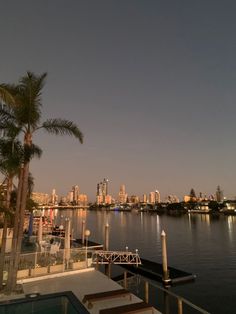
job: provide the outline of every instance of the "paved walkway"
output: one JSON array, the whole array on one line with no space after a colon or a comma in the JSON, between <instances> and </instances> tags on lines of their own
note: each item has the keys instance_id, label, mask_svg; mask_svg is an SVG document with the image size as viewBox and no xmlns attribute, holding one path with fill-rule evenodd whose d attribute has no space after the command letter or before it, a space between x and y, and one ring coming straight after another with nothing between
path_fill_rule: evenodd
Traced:
<instances>
[{"instance_id":1,"label":"paved walkway","mask_svg":"<svg viewBox=\"0 0 236 314\"><path fill-rule=\"evenodd\" d=\"M46 276L39 278L34 278L22 280L23 288L25 294L38 293L42 294L46 294L67 291L72 291L77 297L81 302L85 294L95 293L113 290L121 289L122 287L117 283L113 281L106 276L100 272L92 268L89 269L74 271L67 273L51 275ZM94 305L92 309L87 309L91 314L95 314L99 313L100 308L101 309L124 305L134 303L140 302L142 300L132 294L132 300L129 299L129 297L124 297L112 299L101 301L97 301ZM142 313L149 314L153 311L146 311L139 312ZM158 314L162 314L158 311L154 309L153 313Z\"/></svg>"}]
</instances>

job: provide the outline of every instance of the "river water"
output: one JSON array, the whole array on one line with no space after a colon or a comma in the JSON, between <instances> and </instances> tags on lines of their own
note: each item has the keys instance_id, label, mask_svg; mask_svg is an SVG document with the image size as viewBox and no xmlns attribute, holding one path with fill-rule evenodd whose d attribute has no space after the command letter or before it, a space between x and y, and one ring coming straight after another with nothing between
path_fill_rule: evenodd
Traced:
<instances>
[{"instance_id":1,"label":"river water","mask_svg":"<svg viewBox=\"0 0 236 314\"><path fill-rule=\"evenodd\" d=\"M72 221L73 235L76 238L81 237L81 230L82 220L86 220L86 228L91 231L90 240L104 244L104 225L109 222L110 230L110 250L124 250L127 245L131 251L138 249L141 257L152 260L157 262L161 262L161 231L165 230L167 237L168 265L198 275L195 282L170 288L173 292L184 297L199 306L210 312L215 314L236 313L236 216L223 216L225 215L214 216L198 214L188 214L181 216L172 216L138 212L126 212L86 211L78 210L68 211L58 211L56 219L57 223L63 223L66 217L70 217Z\"/></svg>"}]
</instances>

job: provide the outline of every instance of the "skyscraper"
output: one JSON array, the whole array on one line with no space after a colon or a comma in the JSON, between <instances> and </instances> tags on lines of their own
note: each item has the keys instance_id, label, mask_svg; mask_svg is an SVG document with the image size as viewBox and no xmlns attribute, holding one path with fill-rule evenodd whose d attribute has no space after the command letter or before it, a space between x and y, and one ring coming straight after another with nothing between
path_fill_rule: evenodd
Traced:
<instances>
[{"instance_id":1,"label":"skyscraper","mask_svg":"<svg viewBox=\"0 0 236 314\"><path fill-rule=\"evenodd\" d=\"M125 186L123 183L120 187L119 196L119 203L122 204L126 203L127 201L127 195L125 190Z\"/></svg>"},{"instance_id":2,"label":"skyscraper","mask_svg":"<svg viewBox=\"0 0 236 314\"><path fill-rule=\"evenodd\" d=\"M54 189L52 190L51 199L51 204L53 205L57 205L58 203L58 195L56 194L56 190Z\"/></svg>"},{"instance_id":3,"label":"skyscraper","mask_svg":"<svg viewBox=\"0 0 236 314\"><path fill-rule=\"evenodd\" d=\"M72 203L76 205L78 204L79 194L79 187L80 186L76 185L72 187L73 198L72 202L74 202Z\"/></svg>"},{"instance_id":4,"label":"skyscraper","mask_svg":"<svg viewBox=\"0 0 236 314\"><path fill-rule=\"evenodd\" d=\"M161 201L160 197L160 193L157 189L155 192L155 203L160 203Z\"/></svg>"},{"instance_id":5,"label":"skyscraper","mask_svg":"<svg viewBox=\"0 0 236 314\"><path fill-rule=\"evenodd\" d=\"M220 187L221 186L217 186L216 195L216 201L218 202L222 202L223 200L223 192Z\"/></svg>"},{"instance_id":6,"label":"skyscraper","mask_svg":"<svg viewBox=\"0 0 236 314\"><path fill-rule=\"evenodd\" d=\"M150 204L154 204L155 202L155 192L150 192L149 195L149 202Z\"/></svg>"},{"instance_id":7,"label":"skyscraper","mask_svg":"<svg viewBox=\"0 0 236 314\"><path fill-rule=\"evenodd\" d=\"M101 182L97 184L97 189L96 200L97 204L105 204L106 202L106 197L108 194L108 179L103 178L105 179Z\"/></svg>"}]
</instances>

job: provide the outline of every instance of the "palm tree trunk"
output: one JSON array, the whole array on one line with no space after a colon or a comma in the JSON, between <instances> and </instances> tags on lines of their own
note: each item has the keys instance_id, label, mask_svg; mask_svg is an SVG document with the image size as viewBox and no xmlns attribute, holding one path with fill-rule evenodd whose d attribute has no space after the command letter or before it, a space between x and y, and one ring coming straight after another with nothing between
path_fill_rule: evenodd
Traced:
<instances>
[{"instance_id":1,"label":"palm tree trunk","mask_svg":"<svg viewBox=\"0 0 236 314\"><path fill-rule=\"evenodd\" d=\"M7 218L5 213L4 216L4 221L2 237L2 242L0 258L0 290L4 289L3 288L2 283L3 285L4 264L5 262L5 252L6 248L7 234L7 228L8 224L7 223Z\"/></svg>"},{"instance_id":2,"label":"palm tree trunk","mask_svg":"<svg viewBox=\"0 0 236 314\"><path fill-rule=\"evenodd\" d=\"M16 287L17 275L18 267L20 259L21 248L23 235L23 228L24 224L25 212L27 198L28 186L29 166L29 162L27 162L24 166L24 173L22 185L21 196L21 200L19 216L19 220L18 235L16 245L14 264L12 271L11 286L11 291L14 291Z\"/></svg>"},{"instance_id":3,"label":"palm tree trunk","mask_svg":"<svg viewBox=\"0 0 236 314\"><path fill-rule=\"evenodd\" d=\"M8 225L7 212L5 212L4 215L4 221L2 237L2 242L0 258L0 290L2 289L3 279L3 275L5 259L5 255L7 238L7 229ZM6 211L9 210L10 206L10 198L12 190L13 182L13 177L11 176L9 176L7 180L7 187L6 204Z\"/></svg>"},{"instance_id":4,"label":"palm tree trunk","mask_svg":"<svg viewBox=\"0 0 236 314\"><path fill-rule=\"evenodd\" d=\"M17 243L18 237L19 224L20 216L20 212L21 198L22 190L24 175L24 168L22 165L20 169L20 174L18 184L17 194L16 209L14 217L13 234L12 245L10 259L8 274L7 289L8 293L12 291L13 273L14 263L16 252Z\"/></svg>"}]
</instances>

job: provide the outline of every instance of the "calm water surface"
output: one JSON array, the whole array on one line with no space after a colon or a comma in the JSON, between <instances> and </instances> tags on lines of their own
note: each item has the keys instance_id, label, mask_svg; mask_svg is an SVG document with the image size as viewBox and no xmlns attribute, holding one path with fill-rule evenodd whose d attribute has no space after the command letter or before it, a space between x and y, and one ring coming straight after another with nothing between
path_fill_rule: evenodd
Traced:
<instances>
[{"instance_id":1,"label":"calm water surface","mask_svg":"<svg viewBox=\"0 0 236 314\"><path fill-rule=\"evenodd\" d=\"M157 262L161 262L161 242L160 235L163 228L167 234L168 256L168 261L170 266L175 267L196 274L197 278L195 282L171 288L172 291L186 298L197 305L204 308L212 313L236 313L236 216L215 216L195 214L185 215L178 217L163 215L159 216L155 214L132 212L121 212L87 211L78 210L68 211L58 211L56 220L62 224L66 216L72 218L73 237L80 237L82 220L86 219L86 228L90 229L91 233L90 239L103 244L104 226L108 221L110 228L110 250L123 250L127 246L132 250L139 249L140 256Z\"/></svg>"}]
</instances>

